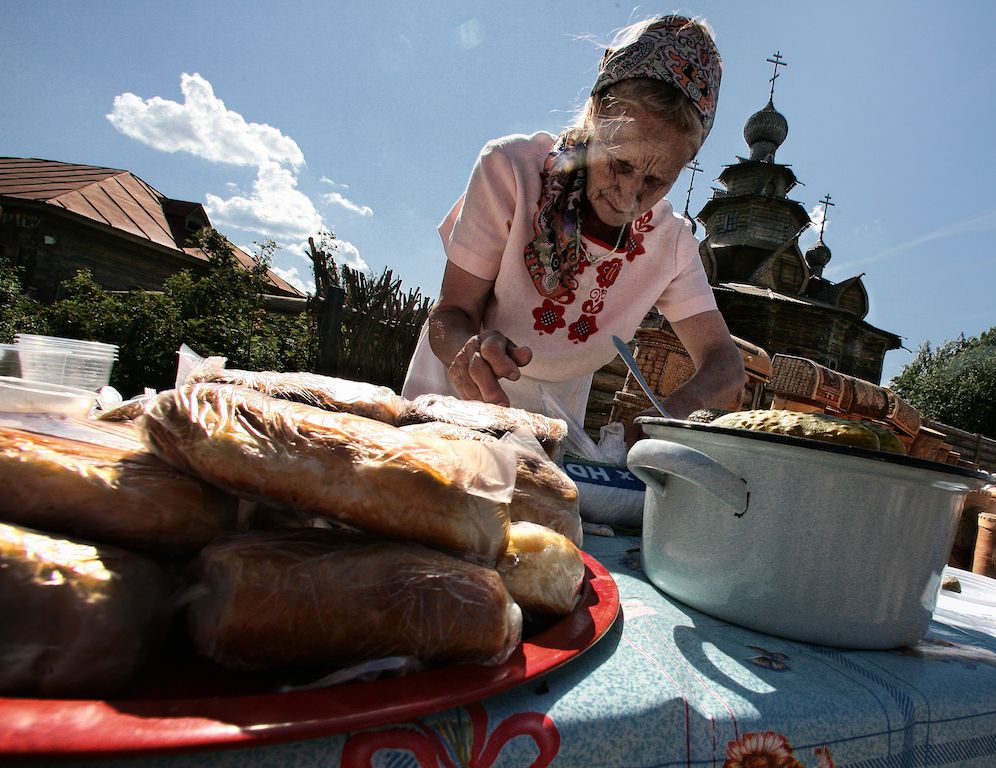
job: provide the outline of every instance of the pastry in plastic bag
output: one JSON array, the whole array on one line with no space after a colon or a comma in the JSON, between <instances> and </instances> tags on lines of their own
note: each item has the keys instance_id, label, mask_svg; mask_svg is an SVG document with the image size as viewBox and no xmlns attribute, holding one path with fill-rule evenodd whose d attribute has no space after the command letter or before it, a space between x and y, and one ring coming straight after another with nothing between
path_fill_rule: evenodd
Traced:
<instances>
[{"instance_id":1,"label":"pastry in plastic bag","mask_svg":"<svg viewBox=\"0 0 996 768\"><path fill-rule=\"evenodd\" d=\"M551 418L517 408L505 407L479 401L462 400L451 396L432 394L425 394L411 400L400 416L398 422L399 426L436 421L468 427L499 437L506 433L524 430L532 434L551 458L557 458L561 441L567 436L567 425L563 420Z\"/></svg>"},{"instance_id":2,"label":"pastry in plastic bag","mask_svg":"<svg viewBox=\"0 0 996 768\"><path fill-rule=\"evenodd\" d=\"M259 669L290 666L343 665L392 656L412 657L425 664L463 662L502 663L521 640L521 613L493 568L474 564L411 542L384 540L348 530L302 529L291 531L245 533L222 537L202 552L197 565L198 578L189 608L189 624L196 649L218 663L231 669Z\"/></svg>"},{"instance_id":3,"label":"pastry in plastic bag","mask_svg":"<svg viewBox=\"0 0 996 768\"><path fill-rule=\"evenodd\" d=\"M114 544L166 552L195 551L234 523L237 499L200 480L177 470L146 450L130 450L0 427L0 519L33 528Z\"/></svg>"},{"instance_id":4,"label":"pastry in plastic bag","mask_svg":"<svg viewBox=\"0 0 996 768\"><path fill-rule=\"evenodd\" d=\"M582 545L583 537L580 512L578 487L542 450L536 442L534 451L515 434L509 433L502 440L516 452L516 473L515 488L509 508L510 520L515 521L523 520L543 525L565 535L578 546ZM499 442L499 438L470 428L439 422L403 426L403 430L452 440L475 440L485 442Z\"/></svg>"},{"instance_id":5,"label":"pastry in plastic bag","mask_svg":"<svg viewBox=\"0 0 996 768\"><path fill-rule=\"evenodd\" d=\"M521 521L512 524L508 549L495 565L512 597L528 617L543 618L565 615L573 610L579 596L585 572L585 566L580 552L576 546L564 536L543 526Z\"/></svg>"},{"instance_id":6,"label":"pastry in plastic bag","mask_svg":"<svg viewBox=\"0 0 996 768\"><path fill-rule=\"evenodd\" d=\"M499 446L429 439L354 414L333 412L274 398L248 388L221 384L195 384L161 393L138 423L147 445L171 464L243 496L308 512L380 535L416 541L492 565L506 547L509 503L514 487L514 456Z\"/></svg>"},{"instance_id":7,"label":"pastry in plastic bag","mask_svg":"<svg viewBox=\"0 0 996 768\"><path fill-rule=\"evenodd\" d=\"M232 384L248 387L274 397L307 404L327 410L349 412L394 425L408 401L387 387L356 381L306 372L257 372L224 368L224 358L209 357L190 371L184 383L208 382Z\"/></svg>"},{"instance_id":8,"label":"pastry in plastic bag","mask_svg":"<svg viewBox=\"0 0 996 768\"><path fill-rule=\"evenodd\" d=\"M98 697L122 689L140 668L168 622L171 584L157 564L136 554L110 546L89 544L0 523L0 612L5 618L0 628L0 689L3 693L52 697Z\"/></svg>"}]
</instances>

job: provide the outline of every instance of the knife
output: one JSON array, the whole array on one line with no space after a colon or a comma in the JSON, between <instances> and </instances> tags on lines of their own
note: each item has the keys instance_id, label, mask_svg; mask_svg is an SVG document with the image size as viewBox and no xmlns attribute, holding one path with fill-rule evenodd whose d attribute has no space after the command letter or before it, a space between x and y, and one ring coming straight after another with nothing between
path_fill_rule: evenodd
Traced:
<instances>
[{"instance_id":1,"label":"knife","mask_svg":"<svg viewBox=\"0 0 996 768\"><path fill-rule=\"evenodd\" d=\"M612 340L616 348L629 370L652 404L663 417L668 418L673 418L663 406L644 378L633 356L625 342L620 338L616 336L612 336Z\"/></svg>"}]
</instances>

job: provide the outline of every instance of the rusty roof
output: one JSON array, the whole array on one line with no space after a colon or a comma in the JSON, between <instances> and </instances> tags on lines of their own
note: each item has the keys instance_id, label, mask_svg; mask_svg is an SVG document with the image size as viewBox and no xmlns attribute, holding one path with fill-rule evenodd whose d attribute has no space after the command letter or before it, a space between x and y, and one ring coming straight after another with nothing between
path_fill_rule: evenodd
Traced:
<instances>
[{"instance_id":1,"label":"rusty roof","mask_svg":"<svg viewBox=\"0 0 996 768\"><path fill-rule=\"evenodd\" d=\"M187 253L203 260L206 256L197 249L185 247L186 227L177 223L192 217L199 224L211 226L206 213L200 204L170 199L129 171L104 167L74 164L42 159L0 157L0 196L34 201L54 206L171 249ZM292 295L304 295L270 269L267 276L273 286ZM251 264L251 257L233 244L239 263Z\"/></svg>"}]
</instances>

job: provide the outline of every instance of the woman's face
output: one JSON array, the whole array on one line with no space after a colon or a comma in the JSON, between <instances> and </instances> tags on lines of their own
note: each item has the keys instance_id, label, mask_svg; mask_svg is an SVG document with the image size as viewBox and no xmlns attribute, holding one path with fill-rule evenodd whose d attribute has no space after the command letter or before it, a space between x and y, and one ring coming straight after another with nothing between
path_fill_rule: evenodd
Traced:
<instances>
[{"instance_id":1,"label":"woman's face","mask_svg":"<svg viewBox=\"0 0 996 768\"><path fill-rule=\"evenodd\" d=\"M644 111L630 108L622 118L609 116L595 119L594 133L588 148L588 170L585 190L590 206L603 224L616 227L629 223L658 203L669 191L683 169L695 155L697 148L690 137L667 122Z\"/></svg>"}]
</instances>

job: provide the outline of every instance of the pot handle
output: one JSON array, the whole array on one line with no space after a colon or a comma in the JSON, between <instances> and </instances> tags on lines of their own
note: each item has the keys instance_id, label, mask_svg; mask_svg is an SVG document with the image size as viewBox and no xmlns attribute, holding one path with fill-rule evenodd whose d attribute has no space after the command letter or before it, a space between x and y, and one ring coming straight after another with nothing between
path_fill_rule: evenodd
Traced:
<instances>
[{"instance_id":1,"label":"pot handle","mask_svg":"<svg viewBox=\"0 0 996 768\"><path fill-rule=\"evenodd\" d=\"M650 470L674 475L697 485L733 509L735 517L742 517L747 511L750 494L746 480L737 476L707 455L697 450L682 444L651 438L638 441L628 452L627 463L630 470L646 483L648 489L665 496L666 491L659 477Z\"/></svg>"}]
</instances>

